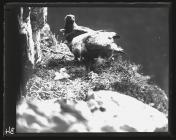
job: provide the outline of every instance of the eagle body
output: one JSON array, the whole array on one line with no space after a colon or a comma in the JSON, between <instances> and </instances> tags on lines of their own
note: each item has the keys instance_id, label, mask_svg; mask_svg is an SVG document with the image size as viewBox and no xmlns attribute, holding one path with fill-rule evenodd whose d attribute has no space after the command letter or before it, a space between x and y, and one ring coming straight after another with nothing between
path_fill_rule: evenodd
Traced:
<instances>
[{"instance_id":1,"label":"eagle body","mask_svg":"<svg viewBox=\"0 0 176 140\"><path fill-rule=\"evenodd\" d=\"M89 65L96 59L99 60L106 58L110 58L113 56L114 52L123 52L123 49L115 43L115 39L121 38L120 37L117 33L113 32L103 31L105 30L100 30L96 31L91 29L90 28L77 25L75 21L75 16L70 14L65 17L65 25L63 30L65 38L67 42L67 44L70 50L74 55L75 56L75 60L78 60L83 61Z\"/></svg>"},{"instance_id":2,"label":"eagle body","mask_svg":"<svg viewBox=\"0 0 176 140\"><path fill-rule=\"evenodd\" d=\"M94 59L99 57L106 58L110 58L112 55L114 51L123 51L123 49L117 45L114 41L114 38L118 38L118 35L114 32L105 32L99 31L95 32L95 31L93 32L85 33L74 38L73 39L69 46L69 47L71 51L75 56L75 59L79 58L82 60L90 61Z\"/></svg>"}]
</instances>

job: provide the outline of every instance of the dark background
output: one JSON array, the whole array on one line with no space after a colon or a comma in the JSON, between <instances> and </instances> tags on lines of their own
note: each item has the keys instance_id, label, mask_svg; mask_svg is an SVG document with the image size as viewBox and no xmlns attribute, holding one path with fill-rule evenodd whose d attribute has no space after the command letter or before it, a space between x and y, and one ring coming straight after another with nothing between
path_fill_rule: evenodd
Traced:
<instances>
[{"instance_id":1,"label":"dark background","mask_svg":"<svg viewBox=\"0 0 176 140\"><path fill-rule=\"evenodd\" d=\"M68 14L75 14L77 24L91 28L96 30L103 29L109 31L113 31L119 33L121 37L118 42L119 45L123 47L130 57L131 61L137 64L142 65L141 73L151 76L153 82L161 87L168 95L168 85L169 63L169 8L165 7L155 7L151 8L137 7L120 7L122 8L116 7L48 7L48 22L50 26L53 33L57 33L59 29L64 28L64 17Z\"/></svg>"}]
</instances>

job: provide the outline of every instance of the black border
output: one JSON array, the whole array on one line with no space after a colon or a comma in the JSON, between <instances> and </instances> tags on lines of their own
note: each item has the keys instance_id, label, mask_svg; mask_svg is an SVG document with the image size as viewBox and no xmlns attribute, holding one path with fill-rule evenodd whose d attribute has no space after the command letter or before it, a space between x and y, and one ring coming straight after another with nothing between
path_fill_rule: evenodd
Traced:
<instances>
[{"instance_id":1,"label":"black border","mask_svg":"<svg viewBox=\"0 0 176 140\"><path fill-rule=\"evenodd\" d=\"M165 2L169 2L170 9L169 16L169 37L170 41L169 50L169 100L169 132L167 133L145 133L147 132L141 133L68 133L61 133L51 134L47 133L43 134L29 133L23 134L19 134L4 136L7 137L21 137L26 136L30 137L41 136L49 137L54 136L54 137L58 136L71 137L76 136L80 137L85 136L89 137L94 136L113 137L115 136L121 138L130 138L128 137L135 138L158 138L160 139L165 138L163 139L168 138L170 139L175 137L176 135L176 120L175 122L176 114L175 106L176 96L176 89L174 89L175 81L176 78L175 73L176 69L174 60L176 60L175 57L175 44L176 46L175 40L176 32L175 34L175 29L176 21L175 23L176 13L176 3L173 1L148 1L144 3L140 1L134 1L136 0L132 1L120 1L112 3L107 2L109 3L103 2L102 3L96 2L91 2L95 5L92 6L107 6L112 7L110 6L129 7L148 7L169 6L164 4L166 3ZM39 6L54 6L52 7L61 6L77 6L78 4L85 7L90 5L90 3L86 2L82 3L78 2L64 2L60 0L57 4L53 2L40 3L41 1L37 1L23 0L23 2L19 1L6 0L4 3L4 6L8 4L16 5L21 6L27 6L25 5L32 6L32 5ZM7 113L6 111L3 117L6 121L6 123L15 124L16 120L16 116L15 118L13 117L17 115L16 114L13 109L16 107L16 102L13 100L17 97L14 96L17 94L11 95L7 92L8 93L4 93L3 100L4 105L5 105L3 109L8 110L5 108L9 108ZM14 77L7 77L6 76L7 81L10 78L11 82L5 85L4 84L5 79L3 79L3 81L4 89L8 89L8 87L14 87L11 89L9 89L10 92L18 92L18 89L14 91L15 85L15 79L18 78L18 75L10 75ZM3 66L4 73L2 74L6 74L8 70L13 70L13 67L10 67L7 69L4 69L4 65L8 62L5 62ZM15 64L19 61L13 59L11 63L15 63ZM11 52L10 57L12 57L15 55ZM155 2L164 2L159 4ZM0 16L3 17L3 22L5 18L6 17ZM6 118L6 117L8 113L8 118ZM155 3L149 3L149 2L153 2ZM0 12L3 13L4 11ZM1 45L4 46L4 44ZM128 4L131 3L130 5ZM4 25L3 28L4 30Z\"/></svg>"}]
</instances>

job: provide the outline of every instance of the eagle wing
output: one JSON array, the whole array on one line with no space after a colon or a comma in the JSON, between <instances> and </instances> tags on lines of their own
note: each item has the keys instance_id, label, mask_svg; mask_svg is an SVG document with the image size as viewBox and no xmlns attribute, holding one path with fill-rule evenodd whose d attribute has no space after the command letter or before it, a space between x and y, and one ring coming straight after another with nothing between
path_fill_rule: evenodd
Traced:
<instances>
[{"instance_id":1,"label":"eagle wing","mask_svg":"<svg viewBox=\"0 0 176 140\"><path fill-rule=\"evenodd\" d=\"M123 49L115 43L114 37L115 38L117 38L118 34L117 36L117 33L113 32L106 32L98 31L88 36L87 37L84 42L85 42L86 45L88 49L104 49L102 48L116 51L123 51Z\"/></svg>"},{"instance_id":2,"label":"eagle wing","mask_svg":"<svg viewBox=\"0 0 176 140\"><path fill-rule=\"evenodd\" d=\"M74 29L72 29L76 31L79 32L77 31L84 33L96 31L87 27L82 26L78 26L76 23L74 26Z\"/></svg>"}]
</instances>

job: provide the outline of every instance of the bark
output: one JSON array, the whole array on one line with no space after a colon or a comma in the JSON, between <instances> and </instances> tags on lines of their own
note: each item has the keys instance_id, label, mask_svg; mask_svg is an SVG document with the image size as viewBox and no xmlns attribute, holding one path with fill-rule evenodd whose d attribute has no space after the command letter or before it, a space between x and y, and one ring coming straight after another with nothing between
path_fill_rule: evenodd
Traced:
<instances>
[{"instance_id":1,"label":"bark","mask_svg":"<svg viewBox=\"0 0 176 140\"><path fill-rule=\"evenodd\" d=\"M19 28L20 33L25 35L26 39L26 44L23 45L26 47L26 54L28 59L32 65L33 68L35 68L36 64L40 62L42 58L42 55L40 45L40 34L41 30L44 26L46 24L47 18L47 8L39 8L21 7L19 17L18 15L20 30Z\"/></svg>"},{"instance_id":2,"label":"bark","mask_svg":"<svg viewBox=\"0 0 176 140\"><path fill-rule=\"evenodd\" d=\"M25 36L25 42L24 40L23 44L26 50L27 51L23 52L24 54L25 52L28 53L23 55L27 55L28 60L30 61L33 66L35 66L35 57L34 59L35 51L34 44L32 34L31 19L30 21L31 8L28 7L26 8L21 7L20 9L20 13L18 17L19 23L19 32Z\"/></svg>"},{"instance_id":3,"label":"bark","mask_svg":"<svg viewBox=\"0 0 176 140\"><path fill-rule=\"evenodd\" d=\"M31 22L33 37L34 45L35 49L34 60L35 60L34 64L40 63L40 62L42 58L42 54L40 46L40 38L41 40L40 34L41 30L45 25L47 21L47 9L46 7L40 8L32 7L31 10L31 14L30 19L31 17Z\"/></svg>"},{"instance_id":4,"label":"bark","mask_svg":"<svg viewBox=\"0 0 176 140\"><path fill-rule=\"evenodd\" d=\"M26 91L25 85L26 85L27 80L31 77L33 72L36 67L37 64L40 63L42 56L40 45L40 32L46 23L47 12L47 8L37 8L25 7L21 7L20 6L18 15L19 33L19 39L21 51L20 51L22 56L20 61L21 61L22 66L21 67L22 74L21 77L21 94L24 95Z\"/></svg>"}]
</instances>

